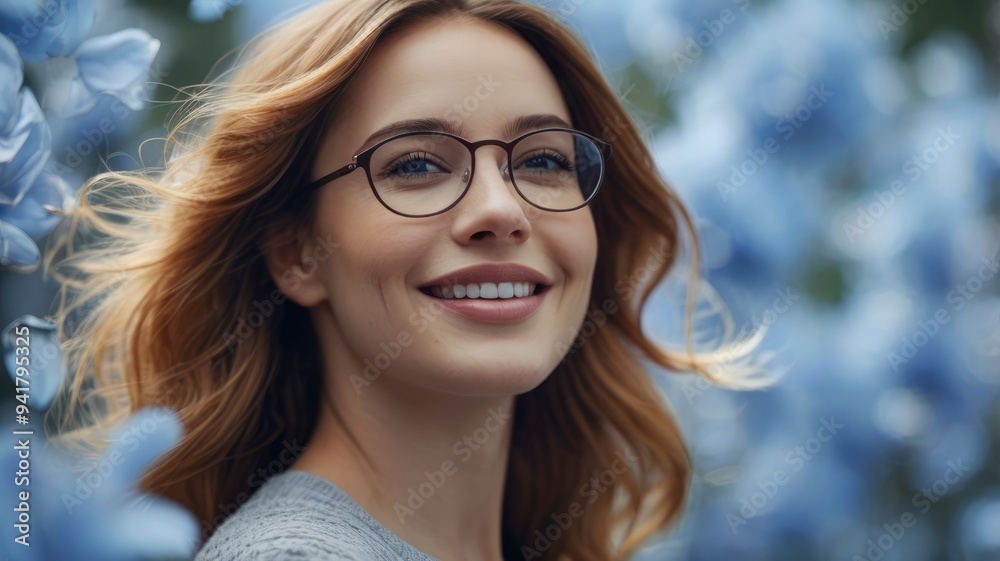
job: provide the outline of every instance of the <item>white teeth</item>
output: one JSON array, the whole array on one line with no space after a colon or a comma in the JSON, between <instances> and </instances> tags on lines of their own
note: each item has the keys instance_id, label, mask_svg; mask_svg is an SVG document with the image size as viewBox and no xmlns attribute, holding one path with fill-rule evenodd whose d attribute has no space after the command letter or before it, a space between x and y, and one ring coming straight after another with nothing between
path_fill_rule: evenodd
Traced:
<instances>
[{"instance_id":1,"label":"white teeth","mask_svg":"<svg viewBox=\"0 0 1000 561\"><path fill-rule=\"evenodd\" d=\"M515 296L513 285L513 283L507 282L497 284L498 290L498 298L511 298Z\"/></svg>"},{"instance_id":2,"label":"white teeth","mask_svg":"<svg viewBox=\"0 0 1000 561\"><path fill-rule=\"evenodd\" d=\"M480 284L479 297L485 299L495 299L499 297L498 289L496 284L487 282Z\"/></svg>"},{"instance_id":3,"label":"white teeth","mask_svg":"<svg viewBox=\"0 0 1000 561\"><path fill-rule=\"evenodd\" d=\"M455 285L450 287L441 285L431 287L430 292L436 297L444 299L460 299L464 298L477 299L506 299L530 296L535 292L536 284L527 282L504 282L498 283L487 282L483 283L474 283L463 285Z\"/></svg>"}]
</instances>

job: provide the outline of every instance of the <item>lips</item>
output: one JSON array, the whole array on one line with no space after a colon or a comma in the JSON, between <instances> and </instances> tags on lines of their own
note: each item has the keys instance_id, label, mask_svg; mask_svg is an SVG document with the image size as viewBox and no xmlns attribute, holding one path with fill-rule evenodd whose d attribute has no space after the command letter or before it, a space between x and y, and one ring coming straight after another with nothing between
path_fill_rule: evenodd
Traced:
<instances>
[{"instance_id":1,"label":"lips","mask_svg":"<svg viewBox=\"0 0 1000 561\"><path fill-rule=\"evenodd\" d=\"M540 272L525 266L513 264L487 264L464 268L435 279L419 287L420 291L439 302L444 309L470 320L489 323L500 324L524 321L531 317L540 306L552 281Z\"/></svg>"}]
</instances>

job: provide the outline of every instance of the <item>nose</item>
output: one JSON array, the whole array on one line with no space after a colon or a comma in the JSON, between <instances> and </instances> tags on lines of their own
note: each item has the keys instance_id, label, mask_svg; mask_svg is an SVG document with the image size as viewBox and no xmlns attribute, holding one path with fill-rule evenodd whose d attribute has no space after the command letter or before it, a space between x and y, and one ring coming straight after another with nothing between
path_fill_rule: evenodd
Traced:
<instances>
[{"instance_id":1,"label":"nose","mask_svg":"<svg viewBox=\"0 0 1000 561\"><path fill-rule=\"evenodd\" d=\"M515 190L509 178L509 164L506 151L497 146L482 146L483 150L477 150L472 182L465 196L453 210L457 213L453 225L453 235L457 242L464 245L487 243L508 243L521 244L531 236L531 226L525 212L526 203ZM507 169L501 171L501 164Z\"/></svg>"}]
</instances>

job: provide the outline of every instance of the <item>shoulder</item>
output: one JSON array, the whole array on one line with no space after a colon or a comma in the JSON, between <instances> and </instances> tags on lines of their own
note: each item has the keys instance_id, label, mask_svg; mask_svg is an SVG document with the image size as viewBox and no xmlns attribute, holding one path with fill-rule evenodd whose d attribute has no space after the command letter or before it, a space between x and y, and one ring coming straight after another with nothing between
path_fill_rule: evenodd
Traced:
<instances>
[{"instance_id":1,"label":"shoulder","mask_svg":"<svg viewBox=\"0 0 1000 561\"><path fill-rule=\"evenodd\" d=\"M345 561L394 560L401 559L357 512L358 507L347 495L325 480L303 472L287 472L273 477L220 525L195 557L195 561L281 561L286 560Z\"/></svg>"}]
</instances>

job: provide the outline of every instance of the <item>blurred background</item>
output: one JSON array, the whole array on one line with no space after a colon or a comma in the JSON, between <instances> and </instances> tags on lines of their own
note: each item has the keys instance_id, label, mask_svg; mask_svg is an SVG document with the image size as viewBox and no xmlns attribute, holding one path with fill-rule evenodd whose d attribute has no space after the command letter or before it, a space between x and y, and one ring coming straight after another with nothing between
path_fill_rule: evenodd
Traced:
<instances>
[{"instance_id":1,"label":"blurred background","mask_svg":"<svg viewBox=\"0 0 1000 561\"><path fill-rule=\"evenodd\" d=\"M661 171L694 212L702 241L704 290L727 303L740 334L767 328L758 359L783 376L768 390L745 392L716 389L691 377L651 372L668 396L690 445L696 472L690 504L678 529L644 549L637 559L1000 560L1000 136L1000 2L993 0L556 0L540 3L580 33L639 124ZM216 0L1 0L0 53L0 325L51 312L56 285L31 269L59 218L49 210L69 206L82 181L104 167L128 170L138 166L140 142L160 137L176 88L202 83L220 58L272 23L312 1ZM120 516L113 492L127 488L138 467L177 440L177 426L162 412L157 435L112 484L60 480L36 461L39 477L64 493L32 504L35 527L46 525L69 537L26 554L7 527L2 549L16 559L63 559L62 546L77 559L185 558L194 523L172 505L146 496L143 516ZM654 295L644 319L646 330L668 345L681 342L677 292L686 276L673 274ZM52 398L44 380L57 380L63 368L44 321L34 320L37 394L44 404ZM5 330L4 413L15 409L15 339ZM162 164L162 143L151 142L140 154L146 166ZM102 524L83 524L80 512L94 512ZM3 456L0 469L16 471L16 460ZM131 540L121 536L138 531L155 538Z\"/></svg>"}]
</instances>

